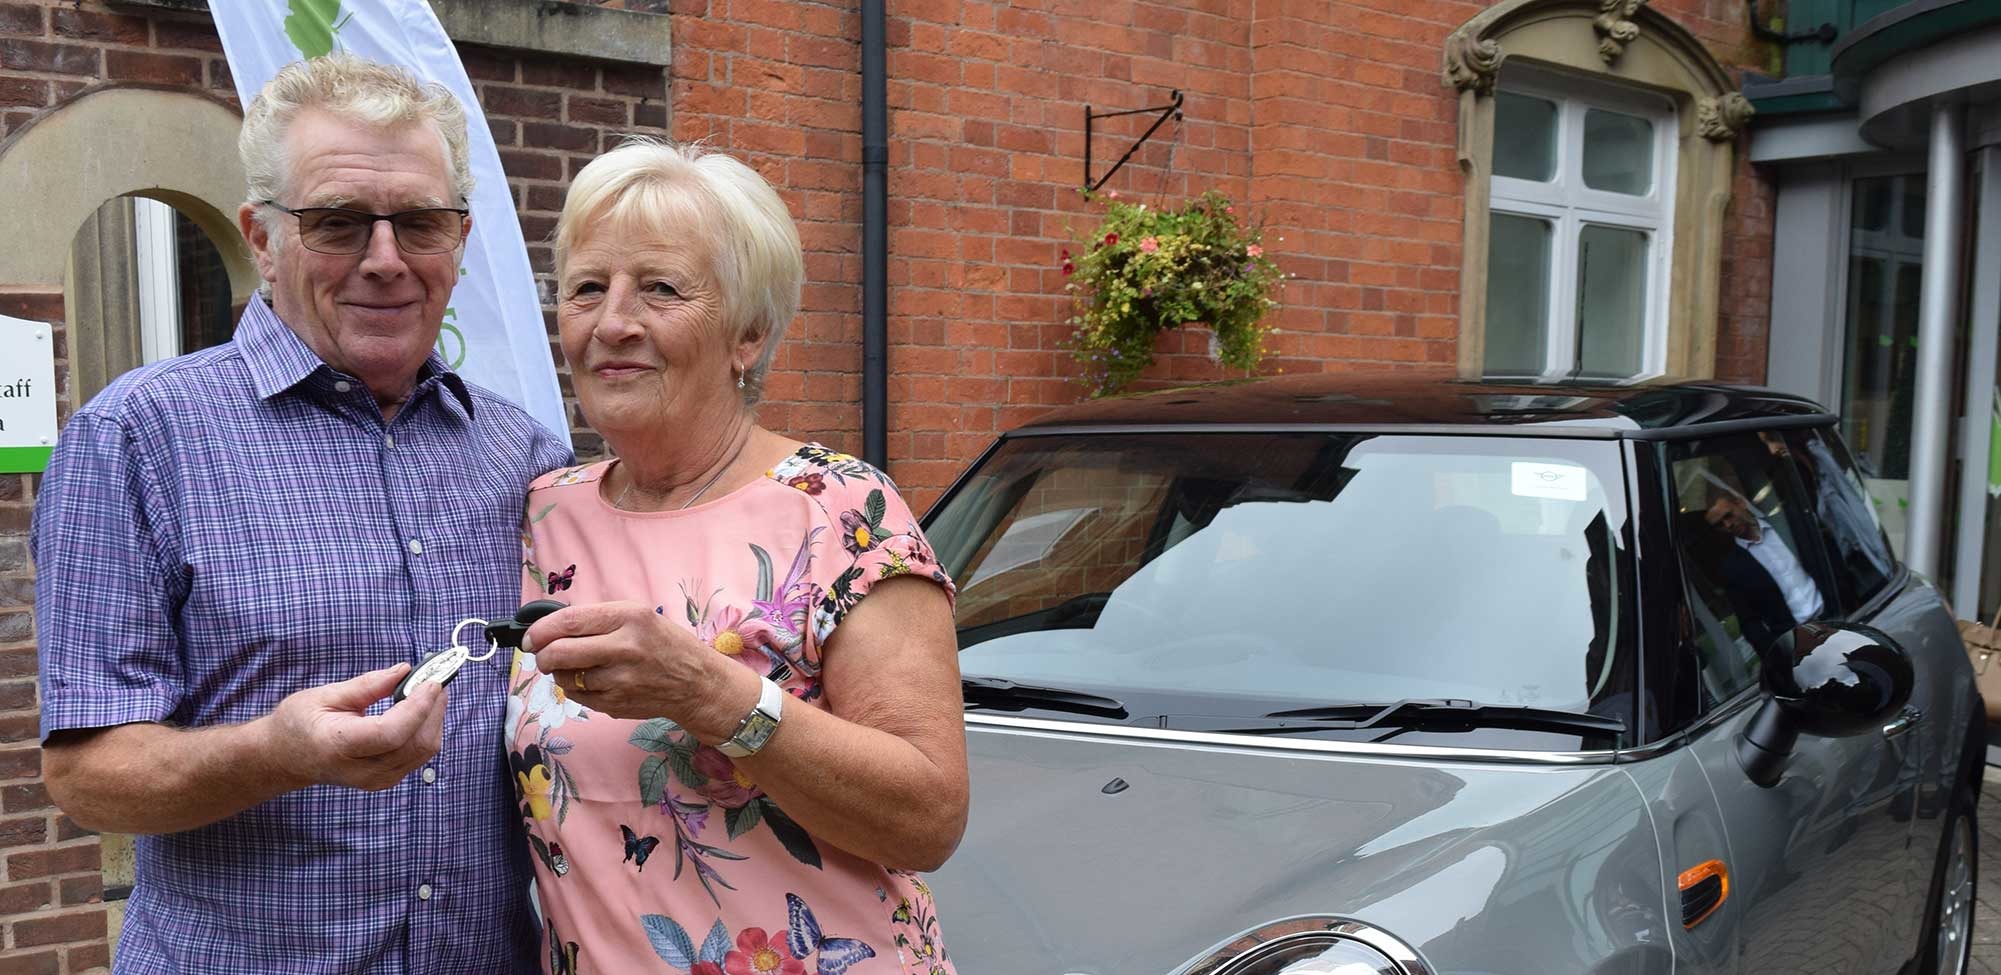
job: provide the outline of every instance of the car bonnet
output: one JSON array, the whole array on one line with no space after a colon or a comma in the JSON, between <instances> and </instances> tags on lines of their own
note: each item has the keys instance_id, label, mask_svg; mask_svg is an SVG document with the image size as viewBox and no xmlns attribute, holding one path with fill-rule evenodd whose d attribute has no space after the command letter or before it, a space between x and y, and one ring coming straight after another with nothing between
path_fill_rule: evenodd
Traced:
<instances>
[{"instance_id":1,"label":"car bonnet","mask_svg":"<svg viewBox=\"0 0 2001 975\"><path fill-rule=\"evenodd\" d=\"M1607 959L1665 961L1669 956L1658 843L1637 786L1615 766L1437 761L1294 750L1260 739L1242 744L1120 738L1072 722L1001 722L969 725L973 802L968 831L953 859L931 879L947 950L960 971L1070 975L1166 975L1242 932L1281 918L1326 914L1361 920L1400 937L1445 972L1591 971Z\"/></svg>"}]
</instances>

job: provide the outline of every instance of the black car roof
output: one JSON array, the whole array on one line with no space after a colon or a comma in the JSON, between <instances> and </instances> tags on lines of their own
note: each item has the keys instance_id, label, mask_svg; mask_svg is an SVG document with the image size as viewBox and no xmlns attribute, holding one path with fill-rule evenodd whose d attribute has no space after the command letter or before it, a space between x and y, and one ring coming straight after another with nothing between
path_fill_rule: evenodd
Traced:
<instances>
[{"instance_id":1,"label":"black car roof","mask_svg":"<svg viewBox=\"0 0 2001 975\"><path fill-rule=\"evenodd\" d=\"M1462 379L1447 375L1362 376L1330 373L1231 381L1127 394L1059 408L1011 432L1018 437L1085 429L1125 429L1323 427L1372 429L1406 427L1489 434L1657 439L1718 433L1732 428L1818 426L1836 420L1812 400L1774 390L1704 381L1658 381L1618 384L1570 380L1537 382Z\"/></svg>"}]
</instances>

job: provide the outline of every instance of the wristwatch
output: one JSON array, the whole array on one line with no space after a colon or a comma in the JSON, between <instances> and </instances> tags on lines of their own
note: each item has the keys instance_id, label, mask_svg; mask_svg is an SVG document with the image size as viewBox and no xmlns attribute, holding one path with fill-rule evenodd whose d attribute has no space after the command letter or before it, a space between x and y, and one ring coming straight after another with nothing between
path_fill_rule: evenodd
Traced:
<instances>
[{"instance_id":1,"label":"wristwatch","mask_svg":"<svg viewBox=\"0 0 2001 975\"><path fill-rule=\"evenodd\" d=\"M783 701L787 695L780 685L766 676L762 679L759 701L743 718L732 737L716 746L718 751L730 758L744 758L755 754L767 744L780 723Z\"/></svg>"}]
</instances>

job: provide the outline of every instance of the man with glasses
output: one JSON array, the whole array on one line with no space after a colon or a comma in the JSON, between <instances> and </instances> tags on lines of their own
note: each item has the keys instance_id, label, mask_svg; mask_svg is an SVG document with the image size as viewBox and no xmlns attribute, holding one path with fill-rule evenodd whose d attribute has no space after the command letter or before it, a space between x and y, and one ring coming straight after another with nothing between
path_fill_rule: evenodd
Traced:
<instances>
[{"instance_id":1,"label":"man with glasses","mask_svg":"<svg viewBox=\"0 0 2001 975\"><path fill-rule=\"evenodd\" d=\"M143 834L115 966L122 972L526 972L538 967L513 798L498 737L505 699L504 665L466 664L450 690L426 683L392 707L388 701L413 663L450 644L460 620L506 618L519 600L521 500L531 479L571 460L560 440L515 406L458 378L433 351L469 229L466 115L448 92L381 65L338 55L284 68L248 108L239 146L251 190L238 218L267 287L248 304L231 343L129 372L76 412L61 436L33 515L45 778L54 801L85 828Z\"/></svg>"}]
</instances>

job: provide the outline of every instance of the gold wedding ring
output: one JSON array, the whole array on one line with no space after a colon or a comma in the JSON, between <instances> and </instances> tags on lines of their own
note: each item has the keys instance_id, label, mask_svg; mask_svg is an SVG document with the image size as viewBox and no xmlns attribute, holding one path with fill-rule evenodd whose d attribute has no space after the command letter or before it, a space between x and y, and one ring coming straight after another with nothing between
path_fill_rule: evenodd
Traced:
<instances>
[{"instance_id":1,"label":"gold wedding ring","mask_svg":"<svg viewBox=\"0 0 2001 975\"><path fill-rule=\"evenodd\" d=\"M582 692L588 692L585 683L584 676L586 672L582 670L578 670L575 674L574 681L575 690Z\"/></svg>"}]
</instances>

